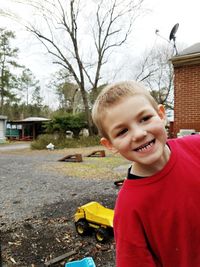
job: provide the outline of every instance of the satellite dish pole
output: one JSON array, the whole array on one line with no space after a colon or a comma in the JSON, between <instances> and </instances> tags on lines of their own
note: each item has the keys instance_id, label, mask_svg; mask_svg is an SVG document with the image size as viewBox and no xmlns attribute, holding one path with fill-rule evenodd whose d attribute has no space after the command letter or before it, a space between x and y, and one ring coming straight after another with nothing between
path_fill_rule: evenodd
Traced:
<instances>
[{"instance_id":1,"label":"satellite dish pole","mask_svg":"<svg viewBox=\"0 0 200 267\"><path fill-rule=\"evenodd\" d=\"M169 38L170 41L173 40L173 46L176 53L177 56L178 54L178 53L176 45L176 36L175 35L178 29L179 25L179 23L178 23L174 25L170 33Z\"/></svg>"},{"instance_id":2,"label":"satellite dish pole","mask_svg":"<svg viewBox=\"0 0 200 267\"><path fill-rule=\"evenodd\" d=\"M159 29L156 29L155 32L155 34L161 38L169 43L170 43L170 41L161 35L160 36L160 32Z\"/></svg>"}]
</instances>

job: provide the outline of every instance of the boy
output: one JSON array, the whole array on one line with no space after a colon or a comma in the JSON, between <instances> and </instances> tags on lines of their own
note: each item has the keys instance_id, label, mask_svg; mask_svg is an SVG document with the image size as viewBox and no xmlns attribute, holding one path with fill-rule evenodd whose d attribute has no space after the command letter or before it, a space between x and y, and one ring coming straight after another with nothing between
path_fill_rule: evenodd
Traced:
<instances>
[{"instance_id":1,"label":"boy","mask_svg":"<svg viewBox=\"0 0 200 267\"><path fill-rule=\"evenodd\" d=\"M166 118L164 107L157 104L146 89L139 83L128 81L107 86L99 95L93 107L92 115L94 122L98 128L101 135L101 144L115 153L117 152L133 163L128 171L128 175L118 195L115 207L114 224L114 232L116 243L116 267L200 267L200 134L171 140L167 140L167 135L165 130Z\"/></svg>"}]
</instances>

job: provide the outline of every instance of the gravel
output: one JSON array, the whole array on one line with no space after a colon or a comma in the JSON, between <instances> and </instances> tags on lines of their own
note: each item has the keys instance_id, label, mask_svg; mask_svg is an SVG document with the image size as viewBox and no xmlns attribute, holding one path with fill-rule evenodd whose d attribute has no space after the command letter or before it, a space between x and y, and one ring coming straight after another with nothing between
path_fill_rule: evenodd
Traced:
<instances>
[{"instance_id":1,"label":"gravel","mask_svg":"<svg viewBox=\"0 0 200 267\"><path fill-rule=\"evenodd\" d=\"M44 208L44 207L57 202L80 202L81 205L86 199L91 198L95 200L103 195L105 200L111 196L115 199L116 193L116 189L111 181L106 181L105 179L101 179L93 181L84 179L67 176L57 172L48 171L48 168L44 168L44 165L48 166L58 160L64 154L53 153L55 152L34 153L27 153L22 151L19 153L4 153L0 154L0 192L1 190L0 199L0 204L3 208L0 213L1 219L1 223L5 223L8 228L13 221L19 221L33 215L41 212ZM113 206L114 202L110 204Z\"/></svg>"}]
</instances>

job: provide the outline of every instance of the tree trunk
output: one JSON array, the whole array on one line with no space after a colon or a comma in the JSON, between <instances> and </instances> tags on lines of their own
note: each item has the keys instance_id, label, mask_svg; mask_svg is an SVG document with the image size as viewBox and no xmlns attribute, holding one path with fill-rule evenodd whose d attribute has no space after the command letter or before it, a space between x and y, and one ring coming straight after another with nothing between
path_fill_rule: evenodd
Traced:
<instances>
[{"instance_id":1,"label":"tree trunk","mask_svg":"<svg viewBox=\"0 0 200 267\"><path fill-rule=\"evenodd\" d=\"M3 88L1 88L1 95L0 106L1 104L0 109L0 114L2 114L3 116L4 108L4 101L3 92Z\"/></svg>"},{"instance_id":2,"label":"tree trunk","mask_svg":"<svg viewBox=\"0 0 200 267\"><path fill-rule=\"evenodd\" d=\"M87 96L85 91L84 88L80 87L82 88L80 88L83 100L84 107L86 115L87 122L88 124L88 128L89 134L90 136L94 135L93 129L92 125L93 126L91 114L89 108Z\"/></svg>"}]
</instances>

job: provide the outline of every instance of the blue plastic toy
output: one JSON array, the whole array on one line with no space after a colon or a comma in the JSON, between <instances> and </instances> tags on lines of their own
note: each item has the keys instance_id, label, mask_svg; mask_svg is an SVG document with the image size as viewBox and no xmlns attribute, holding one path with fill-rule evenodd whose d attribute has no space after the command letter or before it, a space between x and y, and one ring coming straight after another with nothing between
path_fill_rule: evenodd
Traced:
<instances>
[{"instance_id":1,"label":"blue plastic toy","mask_svg":"<svg viewBox=\"0 0 200 267\"><path fill-rule=\"evenodd\" d=\"M92 258L93 257L87 257L83 259L78 261L69 262L65 264L65 267L96 267L96 266Z\"/></svg>"}]
</instances>

